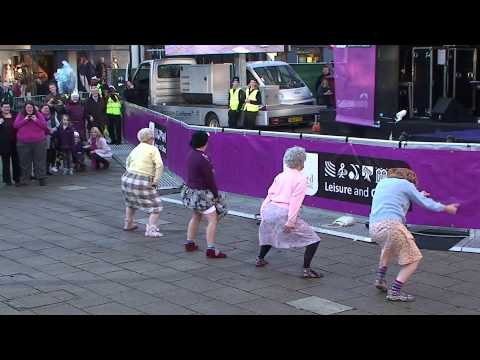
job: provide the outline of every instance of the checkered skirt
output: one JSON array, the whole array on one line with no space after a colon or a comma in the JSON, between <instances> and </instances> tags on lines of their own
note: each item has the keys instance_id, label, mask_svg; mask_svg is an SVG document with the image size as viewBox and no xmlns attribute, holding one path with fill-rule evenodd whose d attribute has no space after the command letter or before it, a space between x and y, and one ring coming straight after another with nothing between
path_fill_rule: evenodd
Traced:
<instances>
[{"instance_id":1,"label":"checkered skirt","mask_svg":"<svg viewBox=\"0 0 480 360\"><path fill-rule=\"evenodd\" d=\"M139 209L148 213L160 213L163 208L160 196L157 192L151 185L152 178L148 176L135 174L127 171L123 175L121 179L121 186L124 197L125 205L135 209Z\"/></svg>"},{"instance_id":2,"label":"checkered skirt","mask_svg":"<svg viewBox=\"0 0 480 360\"><path fill-rule=\"evenodd\" d=\"M201 212L205 211L213 206L215 206L217 214L220 219L227 215L228 209L226 202L226 197L225 193L219 192L219 196L218 201L214 201L214 197L213 193L209 190L204 190L192 189L185 185L182 186L181 193L182 201L184 206L188 208L196 211Z\"/></svg>"}]
</instances>

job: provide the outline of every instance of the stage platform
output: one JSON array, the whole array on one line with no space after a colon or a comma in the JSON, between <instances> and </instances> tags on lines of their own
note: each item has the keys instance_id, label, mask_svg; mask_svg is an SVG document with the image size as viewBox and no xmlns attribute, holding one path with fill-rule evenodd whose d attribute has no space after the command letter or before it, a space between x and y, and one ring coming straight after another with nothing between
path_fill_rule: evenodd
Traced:
<instances>
[{"instance_id":1,"label":"stage platform","mask_svg":"<svg viewBox=\"0 0 480 360\"><path fill-rule=\"evenodd\" d=\"M454 142L467 142L480 143L480 124L473 122L463 122L453 123L441 122L428 119L405 119L395 124L393 131L393 138L397 140L404 131L409 135L409 140L418 141L426 141L439 142L446 141L448 136L452 136L457 140Z\"/></svg>"},{"instance_id":2,"label":"stage platform","mask_svg":"<svg viewBox=\"0 0 480 360\"><path fill-rule=\"evenodd\" d=\"M321 128L321 135L328 135L380 139L389 139L391 134L394 140L398 140L404 131L409 135L408 140L413 141L440 142L446 141L449 134L455 138L455 142L480 143L480 124L477 122L445 122L437 121L425 118L405 118L401 121L396 123L386 121L382 122L379 127L375 127L361 126L337 122L335 120L336 114L334 109L321 111L319 120Z\"/></svg>"}]
</instances>

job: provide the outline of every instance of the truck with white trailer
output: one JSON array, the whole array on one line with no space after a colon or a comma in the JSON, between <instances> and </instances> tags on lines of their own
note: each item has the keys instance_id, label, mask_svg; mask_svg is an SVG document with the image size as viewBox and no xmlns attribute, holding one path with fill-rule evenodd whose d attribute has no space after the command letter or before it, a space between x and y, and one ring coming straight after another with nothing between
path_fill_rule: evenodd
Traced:
<instances>
[{"instance_id":1,"label":"truck with white trailer","mask_svg":"<svg viewBox=\"0 0 480 360\"><path fill-rule=\"evenodd\" d=\"M135 103L193 125L216 127L228 127L228 93L234 73L232 64L197 64L195 58L166 58L157 60L149 60L141 63L134 74L132 80ZM262 97L262 105L256 120L257 127L292 126L310 124L324 107L315 105L315 98L303 81L287 63L276 61L246 62L246 78L247 84L252 78L258 82Z\"/></svg>"}]
</instances>

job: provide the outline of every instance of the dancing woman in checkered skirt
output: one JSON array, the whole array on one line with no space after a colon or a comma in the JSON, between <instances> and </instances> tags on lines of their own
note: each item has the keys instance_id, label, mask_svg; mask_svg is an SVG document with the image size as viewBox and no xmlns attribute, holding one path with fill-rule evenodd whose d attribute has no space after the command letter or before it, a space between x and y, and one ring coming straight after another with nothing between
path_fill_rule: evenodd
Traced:
<instances>
[{"instance_id":1,"label":"dancing woman in checkered skirt","mask_svg":"<svg viewBox=\"0 0 480 360\"><path fill-rule=\"evenodd\" d=\"M145 236L150 237L159 237L163 236L156 225L162 208L162 203L159 195L157 191L157 186L163 172L163 163L158 148L154 145L154 131L148 128L143 128L138 132L137 137L140 143L129 155L126 162L127 171L122 175L122 192L124 196L126 207L126 214L124 230L129 231L135 230L138 226L134 224L134 215L137 208L150 214L148 223L146 226Z\"/></svg>"},{"instance_id":2,"label":"dancing woman in checkered skirt","mask_svg":"<svg viewBox=\"0 0 480 360\"><path fill-rule=\"evenodd\" d=\"M225 195L218 191L214 175L214 170L209 158L205 153L208 143L208 133L201 131L197 131L192 136L190 144L192 149L187 158L187 179L181 193L184 206L192 210L192 217L188 225L187 234L187 240L185 244L185 251L192 251L199 250L195 240L198 232L198 228L202 217L206 218L208 222L206 231L207 245L206 256L209 258L226 258L225 254L216 249L215 240L215 236L218 220L228 213L225 201Z\"/></svg>"}]
</instances>

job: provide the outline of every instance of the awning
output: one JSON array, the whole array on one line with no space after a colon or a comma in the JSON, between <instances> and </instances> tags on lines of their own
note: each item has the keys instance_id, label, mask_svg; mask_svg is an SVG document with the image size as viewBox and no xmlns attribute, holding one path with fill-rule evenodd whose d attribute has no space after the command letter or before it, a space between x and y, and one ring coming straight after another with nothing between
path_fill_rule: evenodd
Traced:
<instances>
[{"instance_id":1,"label":"awning","mask_svg":"<svg viewBox=\"0 0 480 360\"><path fill-rule=\"evenodd\" d=\"M34 51L106 51L112 49L112 45L63 45L58 44L54 45L31 45L31 50Z\"/></svg>"}]
</instances>

